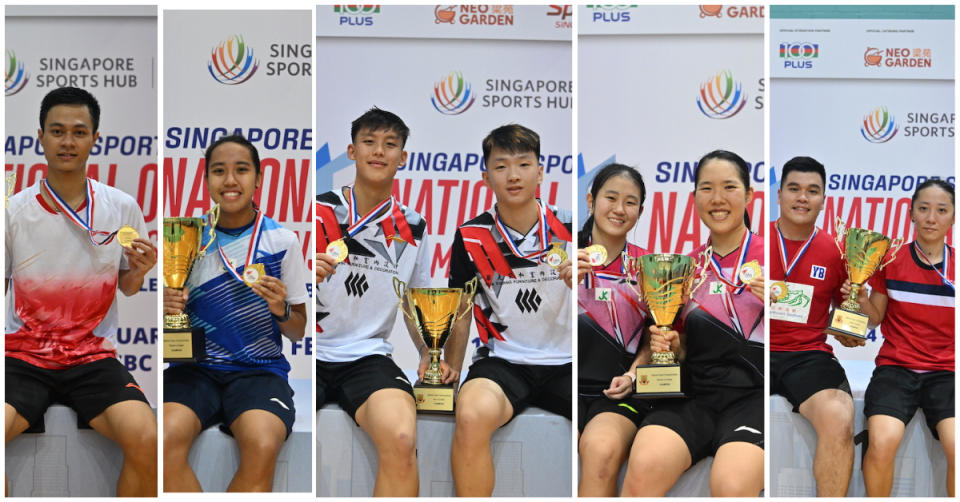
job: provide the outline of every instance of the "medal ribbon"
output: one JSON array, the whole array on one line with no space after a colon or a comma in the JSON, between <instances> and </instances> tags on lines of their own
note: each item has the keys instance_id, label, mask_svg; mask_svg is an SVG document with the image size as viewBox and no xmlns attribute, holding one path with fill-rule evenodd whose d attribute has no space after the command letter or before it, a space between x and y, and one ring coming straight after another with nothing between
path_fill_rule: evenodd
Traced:
<instances>
[{"instance_id":1,"label":"medal ribbon","mask_svg":"<svg viewBox=\"0 0 960 502\"><path fill-rule=\"evenodd\" d=\"M96 234L104 234L105 232L94 231L92 227L95 210L95 200L93 196L92 182L87 178L86 191L87 204L85 208L85 219L75 212L57 193L44 178L42 181L43 185L50 195L52 200L59 210L70 220L78 226L82 228L88 233L88 237L93 244L99 246L109 244L114 238L117 232L110 233L101 241L97 241L92 237Z\"/></svg>"},{"instance_id":2,"label":"medal ribbon","mask_svg":"<svg viewBox=\"0 0 960 502\"><path fill-rule=\"evenodd\" d=\"M752 238L752 233L747 229L740 247L741 250L734 268L732 272L733 280L728 280L723 272L716 254L711 254L711 261L710 265L718 278L722 282L730 288L735 289L735 294L740 294L746 285L740 280L739 273L741 267L745 263Z\"/></svg>"},{"instance_id":3,"label":"medal ribbon","mask_svg":"<svg viewBox=\"0 0 960 502\"><path fill-rule=\"evenodd\" d=\"M806 241L804 242L795 258L787 265L787 256L788 256L785 244L785 239L778 225L776 225L778 236L778 245L780 259L784 270L784 279L788 278L790 274L807 250L818 231L816 227Z\"/></svg>"},{"instance_id":4,"label":"medal ribbon","mask_svg":"<svg viewBox=\"0 0 960 502\"><path fill-rule=\"evenodd\" d=\"M246 258L245 262L244 269L254 263L257 248L262 235L264 215L262 211L257 211L252 230ZM242 274L238 272L231 264L218 240L218 249L219 255L224 266L235 279L245 283Z\"/></svg>"},{"instance_id":5,"label":"medal ribbon","mask_svg":"<svg viewBox=\"0 0 960 502\"><path fill-rule=\"evenodd\" d=\"M943 257L943 269L942 273L924 253L915 240L914 242L914 246L919 253L942 279L943 284L955 291L955 288L953 283L947 279L948 273L949 250L946 244L944 244Z\"/></svg>"},{"instance_id":6,"label":"medal ribbon","mask_svg":"<svg viewBox=\"0 0 960 502\"><path fill-rule=\"evenodd\" d=\"M526 255L522 254L510 235L509 231L501 219L498 211L496 211L495 225L509 248L514 255L523 259L530 259L544 254L548 246L548 233L545 214L545 207L537 200L538 210L538 227L537 231L540 241L540 250Z\"/></svg>"},{"instance_id":7,"label":"medal ribbon","mask_svg":"<svg viewBox=\"0 0 960 502\"><path fill-rule=\"evenodd\" d=\"M389 206L393 207L395 200L392 196L380 203L364 216L361 218L357 210L357 205L354 192L351 187L350 193L350 197L348 201L348 209L350 221L350 225L347 229L347 233L346 237L351 238L363 229L369 223L382 211L384 207Z\"/></svg>"}]
</instances>

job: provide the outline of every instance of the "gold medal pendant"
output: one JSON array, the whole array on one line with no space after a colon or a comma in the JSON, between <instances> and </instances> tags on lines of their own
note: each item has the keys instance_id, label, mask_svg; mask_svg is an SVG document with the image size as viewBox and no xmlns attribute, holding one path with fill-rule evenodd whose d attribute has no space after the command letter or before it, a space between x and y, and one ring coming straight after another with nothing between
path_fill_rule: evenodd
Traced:
<instances>
[{"instance_id":1,"label":"gold medal pendant","mask_svg":"<svg viewBox=\"0 0 960 502\"><path fill-rule=\"evenodd\" d=\"M135 239L139 238L139 234L132 226L124 225L117 231L116 238L119 244L123 247L128 248L132 248L132 243Z\"/></svg>"},{"instance_id":2,"label":"gold medal pendant","mask_svg":"<svg viewBox=\"0 0 960 502\"><path fill-rule=\"evenodd\" d=\"M762 270L757 260L754 260L742 265L738 274L741 281L745 284L762 275Z\"/></svg>"},{"instance_id":3,"label":"gold medal pendant","mask_svg":"<svg viewBox=\"0 0 960 502\"><path fill-rule=\"evenodd\" d=\"M244 268L243 277L244 282L249 286L259 282L265 274L265 269L263 263L254 263Z\"/></svg>"},{"instance_id":4,"label":"gold medal pendant","mask_svg":"<svg viewBox=\"0 0 960 502\"><path fill-rule=\"evenodd\" d=\"M591 266L603 266L607 259L608 255L604 246L597 244L589 246L585 249L588 254L588 260Z\"/></svg>"},{"instance_id":5,"label":"gold medal pendant","mask_svg":"<svg viewBox=\"0 0 960 502\"><path fill-rule=\"evenodd\" d=\"M337 263L343 262L349 256L348 248L343 239L339 239L329 243L326 249L326 253L332 257Z\"/></svg>"},{"instance_id":6,"label":"gold medal pendant","mask_svg":"<svg viewBox=\"0 0 960 502\"><path fill-rule=\"evenodd\" d=\"M560 247L564 244L560 242L552 242L551 244L552 248L546 253L545 261L551 268L557 269L568 257L565 251Z\"/></svg>"},{"instance_id":7,"label":"gold medal pendant","mask_svg":"<svg viewBox=\"0 0 960 502\"><path fill-rule=\"evenodd\" d=\"M788 295L788 287L785 281L778 281L771 284L770 291L774 297L775 301L779 301L784 298Z\"/></svg>"}]
</instances>

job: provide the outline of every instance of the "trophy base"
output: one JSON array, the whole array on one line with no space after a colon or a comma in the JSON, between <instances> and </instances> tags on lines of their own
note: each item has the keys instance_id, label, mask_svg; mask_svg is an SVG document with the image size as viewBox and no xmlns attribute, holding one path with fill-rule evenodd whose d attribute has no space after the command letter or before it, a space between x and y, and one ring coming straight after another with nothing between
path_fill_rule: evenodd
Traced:
<instances>
[{"instance_id":1,"label":"trophy base","mask_svg":"<svg viewBox=\"0 0 960 502\"><path fill-rule=\"evenodd\" d=\"M418 414L445 414L450 415L454 414L454 408L456 391L452 385L434 385L428 384L418 381L414 386L414 393L416 404Z\"/></svg>"},{"instance_id":2,"label":"trophy base","mask_svg":"<svg viewBox=\"0 0 960 502\"><path fill-rule=\"evenodd\" d=\"M205 332L204 328L194 327L193 328L179 329L165 328L163 331L163 362L168 363L174 363L195 362L205 357Z\"/></svg>"},{"instance_id":3,"label":"trophy base","mask_svg":"<svg viewBox=\"0 0 960 502\"><path fill-rule=\"evenodd\" d=\"M678 363L673 364L641 365L636 368L636 386L634 396L640 398L671 398L686 397L682 390L682 384L681 369Z\"/></svg>"},{"instance_id":4,"label":"trophy base","mask_svg":"<svg viewBox=\"0 0 960 502\"><path fill-rule=\"evenodd\" d=\"M851 311L840 308L836 308L830 315L828 326L825 330L828 334L835 335L843 335L862 339L866 339L866 335L868 331L868 317L866 314Z\"/></svg>"}]
</instances>

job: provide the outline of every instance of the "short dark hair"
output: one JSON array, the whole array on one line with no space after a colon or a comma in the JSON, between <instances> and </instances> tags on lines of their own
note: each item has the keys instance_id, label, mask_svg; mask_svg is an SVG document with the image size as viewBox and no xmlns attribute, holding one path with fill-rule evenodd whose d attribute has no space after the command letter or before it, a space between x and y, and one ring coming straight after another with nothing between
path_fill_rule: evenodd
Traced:
<instances>
[{"instance_id":1,"label":"short dark hair","mask_svg":"<svg viewBox=\"0 0 960 502\"><path fill-rule=\"evenodd\" d=\"M745 190L749 190L750 186L750 166L745 160L734 152L719 149L708 153L701 158L698 162L695 171L694 176L695 190L699 180L701 167L711 160L724 160L733 163L737 170L738 176L745 186ZM748 212L745 208L744 217L744 222L748 229L750 228L750 221Z\"/></svg>"},{"instance_id":2,"label":"short dark hair","mask_svg":"<svg viewBox=\"0 0 960 502\"><path fill-rule=\"evenodd\" d=\"M378 108L374 106L367 111L362 115L351 123L351 141L355 143L359 132L365 129L373 131L386 130L395 132L401 139L403 148L410 134L410 130L400 117L393 113Z\"/></svg>"},{"instance_id":3,"label":"short dark hair","mask_svg":"<svg viewBox=\"0 0 960 502\"><path fill-rule=\"evenodd\" d=\"M919 185L912 196L911 201L911 211L921 191L927 188L934 187L938 187L946 192L950 197L951 203L955 208L955 189L953 185L939 178L932 178L926 180Z\"/></svg>"},{"instance_id":4,"label":"short dark hair","mask_svg":"<svg viewBox=\"0 0 960 502\"><path fill-rule=\"evenodd\" d=\"M45 130L45 121L49 111L54 107L60 105L86 105L91 118L93 127L93 133L97 132L99 127L100 113L100 107L98 102L94 96L84 89L73 87L61 87L48 92L43 98L41 103L39 121L41 130Z\"/></svg>"},{"instance_id":5,"label":"short dark hair","mask_svg":"<svg viewBox=\"0 0 960 502\"><path fill-rule=\"evenodd\" d=\"M234 134L225 136L219 138L206 149L204 154L205 160L205 175L209 170L212 154L217 147L225 143L234 143L242 145L248 149L253 162L256 174L260 175L261 170L260 159L257 149L252 143L243 136L239 134Z\"/></svg>"},{"instance_id":6,"label":"short dark hair","mask_svg":"<svg viewBox=\"0 0 960 502\"><path fill-rule=\"evenodd\" d=\"M516 124L508 124L497 128L490 132L482 141L482 149L485 163L494 147L501 149L514 154L520 154L530 152L534 153L539 164L540 152L540 138L538 134L529 128Z\"/></svg>"},{"instance_id":7,"label":"short dark hair","mask_svg":"<svg viewBox=\"0 0 960 502\"><path fill-rule=\"evenodd\" d=\"M817 160L807 156L797 156L787 161L783 166L780 181L781 186L785 183L788 174L792 172L811 172L819 174L823 183L822 188L826 190L826 175L824 166Z\"/></svg>"},{"instance_id":8,"label":"short dark hair","mask_svg":"<svg viewBox=\"0 0 960 502\"><path fill-rule=\"evenodd\" d=\"M636 185L640 192L640 206L642 209L645 199L645 184L641 174L633 167L617 163L611 163L604 167L596 174L591 183L590 192L595 205L600 193L600 190L607 181L616 176L622 176L630 180ZM591 237L594 224L594 217L592 213L587 219L578 235L578 246L585 246Z\"/></svg>"}]
</instances>

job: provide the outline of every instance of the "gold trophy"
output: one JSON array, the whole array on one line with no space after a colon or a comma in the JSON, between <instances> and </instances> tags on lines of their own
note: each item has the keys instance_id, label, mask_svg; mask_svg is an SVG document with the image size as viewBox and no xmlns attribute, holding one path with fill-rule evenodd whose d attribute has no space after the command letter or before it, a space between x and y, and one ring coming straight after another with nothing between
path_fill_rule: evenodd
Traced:
<instances>
[{"instance_id":1,"label":"gold trophy","mask_svg":"<svg viewBox=\"0 0 960 502\"><path fill-rule=\"evenodd\" d=\"M204 222L203 218L163 218L163 275L165 287L182 290L193 266L197 260L203 257L207 249L216 238L215 227L219 217L219 206L215 206L208 214L210 238L206 246L201 247ZM163 334L163 362L195 362L205 357L205 329L191 327L188 314L182 312L178 314L165 314Z\"/></svg>"},{"instance_id":2,"label":"gold trophy","mask_svg":"<svg viewBox=\"0 0 960 502\"><path fill-rule=\"evenodd\" d=\"M628 282L640 298L645 301L656 325L662 330L669 330L682 309L686 300L702 282L706 267L702 267L701 282L693 286L697 265L692 257L676 254L650 254L639 257L629 257L625 252L622 256L625 269L628 275ZM681 382L681 369L675 353L670 351L652 353L650 365L639 365L636 369L636 393L642 398L684 397ZM701 260L708 260L712 249L708 248L701 256ZM639 289L631 282L634 277L639 285Z\"/></svg>"},{"instance_id":3,"label":"gold trophy","mask_svg":"<svg viewBox=\"0 0 960 502\"><path fill-rule=\"evenodd\" d=\"M868 316L862 313L857 298L859 291L873 273L880 270L893 261L904 240L898 237L892 241L881 233L859 228L844 228L844 223L838 219L836 223L837 233L835 241L845 262L851 285L849 298L832 311L826 332L833 335L843 335L865 339L868 329ZM892 249L891 256L887 262L881 263L888 250Z\"/></svg>"},{"instance_id":4,"label":"gold trophy","mask_svg":"<svg viewBox=\"0 0 960 502\"><path fill-rule=\"evenodd\" d=\"M418 412L453 414L455 390L454 384L443 384L440 358L441 350L449 337L456 322L471 311L473 295L476 289L477 279L473 278L465 284L463 288L407 288L405 283L398 278L394 277L395 292L400 300L399 305L400 311L413 322L419 336L429 349L431 360L422 380L413 385ZM467 299L466 309L458 314L461 299L465 294ZM408 312L405 303L411 307L412 312Z\"/></svg>"}]
</instances>

